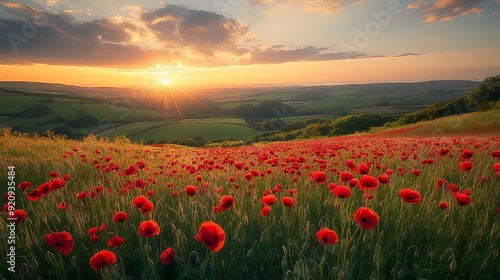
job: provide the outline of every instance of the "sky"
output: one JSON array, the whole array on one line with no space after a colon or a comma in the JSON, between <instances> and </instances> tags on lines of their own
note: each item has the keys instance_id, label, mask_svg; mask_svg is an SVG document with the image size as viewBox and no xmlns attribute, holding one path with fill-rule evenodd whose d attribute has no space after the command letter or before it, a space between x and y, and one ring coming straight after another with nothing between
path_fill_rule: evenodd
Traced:
<instances>
[{"instance_id":1,"label":"sky","mask_svg":"<svg viewBox=\"0 0 500 280\"><path fill-rule=\"evenodd\" d=\"M159 82L182 88L276 85L304 85L423 81L432 80L481 80L488 76L500 74L500 0L201 0L163 1L141 0L38 0L0 1L0 80L48 82L85 86L124 86L147 87Z\"/></svg>"}]
</instances>

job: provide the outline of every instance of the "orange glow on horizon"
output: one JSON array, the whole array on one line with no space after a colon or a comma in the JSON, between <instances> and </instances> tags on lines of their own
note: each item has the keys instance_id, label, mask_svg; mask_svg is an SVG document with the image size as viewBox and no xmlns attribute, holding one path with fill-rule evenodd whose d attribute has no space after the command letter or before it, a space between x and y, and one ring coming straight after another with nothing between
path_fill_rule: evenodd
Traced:
<instances>
[{"instance_id":1,"label":"orange glow on horizon","mask_svg":"<svg viewBox=\"0 0 500 280\"><path fill-rule=\"evenodd\" d=\"M500 73L500 48L493 49L455 52L402 57L386 57L362 59L309 62L294 62L278 64L252 65L242 65L214 68L188 68L184 70L177 70L170 73L136 69L122 69L91 67L65 66L36 64L32 65L0 65L1 79L5 81L20 81L58 83L81 86L143 87L175 85L176 88L188 90L207 87L228 87L246 85L300 85L366 83L381 82L409 82L444 79L457 79L480 80L489 75L494 75Z\"/></svg>"}]
</instances>

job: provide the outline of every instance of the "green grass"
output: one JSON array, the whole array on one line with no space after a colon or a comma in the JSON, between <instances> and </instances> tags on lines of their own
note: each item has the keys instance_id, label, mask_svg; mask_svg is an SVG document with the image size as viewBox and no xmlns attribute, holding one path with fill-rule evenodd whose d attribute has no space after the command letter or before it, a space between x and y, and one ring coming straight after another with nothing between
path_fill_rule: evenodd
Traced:
<instances>
[{"instance_id":1,"label":"green grass","mask_svg":"<svg viewBox=\"0 0 500 280\"><path fill-rule=\"evenodd\" d=\"M303 141L297 141L233 148L198 149L174 146L156 147L115 143L89 138L82 142L56 138L31 138L9 134L4 130L0 135L1 181L7 182L7 166L16 166L15 182L30 181L34 188L49 180L48 171L71 174L72 178L65 186L34 202L27 201L25 193L16 188L16 207L27 212L28 218L16 228L16 274L9 273L5 262L0 263L0 279L126 279L380 279L497 279L500 275L498 251L500 247L499 180L491 166L499 161L489 154L499 148L499 137L383 138L350 137ZM341 199L334 196L326 185L331 182L341 185L337 171L348 170L344 162L354 157L355 163L374 162L369 173L375 177L390 169L395 171L389 185L382 185L371 192L375 196L371 201L363 199L363 190L352 188L352 197ZM210 220L220 224L226 233L225 245L217 254L193 238L201 223ZM76 242L73 251L67 256L48 246L43 239L46 233L64 230L70 232ZM361 205L373 209L380 217L380 222L374 230L363 229L353 220L353 214ZM469 188L472 192L470 205L460 207L446 187L435 189L439 177L458 185L461 191ZM117 254L117 263L95 272L89 265L89 258L103 248ZM275 188L278 184L283 185L269 217L260 217L262 192ZM155 190L155 195L149 198L156 207L150 214L141 214L131 201L149 190ZM161 227L160 234L149 239L140 236L137 229L140 222L154 219ZM339 243L332 245L321 245L314 234L323 227L333 229L339 235ZM420 191L422 202L414 205L403 202L398 193L403 187ZM229 211L213 214L213 208L224 194L234 196L235 204ZM465 148L473 151L473 170L460 172L458 159ZM78 200L75 195L100 185L110 189L100 197ZM281 200L291 188L297 190L296 205L292 208L283 207ZM97 243L91 243L87 230L106 222L108 229L100 233ZM168 265L161 264L159 255L168 246L175 250L175 259ZM6 219L0 219L0 254L6 255ZM311 180L310 172L325 169L327 182L321 185ZM105 242L114 235L124 236L125 242L121 247L110 249ZM124 169L141 161L147 165L132 176L122 176ZM138 179L155 179L143 189L123 187L129 180L133 186ZM111 219L116 211L126 211L130 218L124 223L116 223ZM253 177L250 183L243 176L253 169L264 172L264 176ZM198 186L198 193L194 196L187 196L184 189L188 184ZM242 162L248 169L237 170L230 160ZM118 164L120 171L105 171L110 162ZM69 211L61 211L57 207L62 200L69 205ZM440 156L437 151L442 148L449 148L452 155ZM451 206L446 210L440 210L437 205L446 200ZM426 157L436 161L432 166L420 163ZM422 172L417 178L411 174L413 168ZM406 152L412 156L404 161L399 159ZM407 171L402 177L398 173L399 166ZM227 182L230 175L237 179L234 183ZM80 154L86 154L87 161L82 161ZM172 197L171 192L179 192L179 197ZM195 173L188 172L192 165Z\"/></svg>"}]
</instances>

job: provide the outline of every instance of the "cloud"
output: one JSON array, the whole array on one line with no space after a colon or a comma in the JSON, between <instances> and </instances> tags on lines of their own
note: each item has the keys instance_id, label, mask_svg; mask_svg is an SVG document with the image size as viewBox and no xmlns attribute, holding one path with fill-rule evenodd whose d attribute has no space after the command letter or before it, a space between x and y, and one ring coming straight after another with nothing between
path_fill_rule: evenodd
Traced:
<instances>
[{"instance_id":1,"label":"cloud","mask_svg":"<svg viewBox=\"0 0 500 280\"><path fill-rule=\"evenodd\" d=\"M460 16L464 16L472 14L479 14L483 12L484 8L477 5L486 0L439 0L429 1L423 2L422 0L418 0L411 3L407 6L407 9L420 9L420 11L424 13L424 22L449 21L455 18Z\"/></svg>"},{"instance_id":2,"label":"cloud","mask_svg":"<svg viewBox=\"0 0 500 280\"><path fill-rule=\"evenodd\" d=\"M208 55L212 55L217 52L227 52L235 54L241 53L238 43L242 41L247 41L256 40L257 37L249 26L236 19L228 18L218 14L202 10L191 10L183 7L171 5L165 7L151 12L142 13L141 19L146 25L156 36L168 46L187 47L196 52Z\"/></svg>"},{"instance_id":3,"label":"cloud","mask_svg":"<svg viewBox=\"0 0 500 280\"><path fill-rule=\"evenodd\" d=\"M365 0L247 0L253 4L266 4L269 6L277 5L277 10L287 10L297 8L304 12L313 12L321 14L329 14L334 13L342 9L343 7L353 3L359 2L363 2Z\"/></svg>"},{"instance_id":4,"label":"cloud","mask_svg":"<svg viewBox=\"0 0 500 280\"><path fill-rule=\"evenodd\" d=\"M121 16L90 21L78 21L71 14L47 12L29 6L3 5L11 16L0 18L0 64L30 64L37 63L63 65L90 66L122 68L145 68L154 65L194 67L217 67L229 65L267 64L297 61L320 61L377 57L377 56L355 51L345 52L334 52L327 48L311 46L262 45L250 45L259 39L249 26L235 19L225 17L221 15L201 10L194 10L179 6L168 5L164 8L142 13L140 7L124 7L124 11L133 11L136 16L128 18ZM25 19L38 19L35 23ZM403 54L402 56L415 54Z\"/></svg>"}]
</instances>

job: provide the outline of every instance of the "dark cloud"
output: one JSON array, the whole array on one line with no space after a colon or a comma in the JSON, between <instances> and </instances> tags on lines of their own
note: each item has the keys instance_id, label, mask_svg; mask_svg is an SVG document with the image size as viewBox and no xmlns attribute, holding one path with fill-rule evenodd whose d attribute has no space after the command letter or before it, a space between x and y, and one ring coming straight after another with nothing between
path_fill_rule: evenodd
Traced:
<instances>
[{"instance_id":1,"label":"dark cloud","mask_svg":"<svg viewBox=\"0 0 500 280\"><path fill-rule=\"evenodd\" d=\"M354 51L348 52L340 52L336 53L328 52L326 48L319 48L311 46L307 46L291 48L281 45L274 45L272 46L261 46L254 48L251 52L251 59L249 63L253 64L276 63L280 63L296 61L317 61L336 60L349 59L366 58L370 56L361 52Z\"/></svg>"},{"instance_id":2,"label":"dark cloud","mask_svg":"<svg viewBox=\"0 0 500 280\"><path fill-rule=\"evenodd\" d=\"M219 51L241 54L243 52L237 47L239 42L254 37L253 33L248 26L235 19L225 17L218 14L202 10L192 10L178 6L168 5L165 7L155 11L142 14L141 18L149 29L151 29L159 39L166 43L166 46L182 46L191 48L196 51L204 54L211 55Z\"/></svg>"},{"instance_id":3,"label":"dark cloud","mask_svg":"<svg viewBox=\"0 0 500 280\"><path fill-rule=\"evenodd\" d=\"M424 14L424 22L449 21L457 17L461 16L465 16L471 14L478 14L483 12L484 8L477 5L485 1L483 0L444 0L426 1L418 0L414 1L407 6L407 9L417 9L421 10Z\"/></svg>"}]
</instances>

